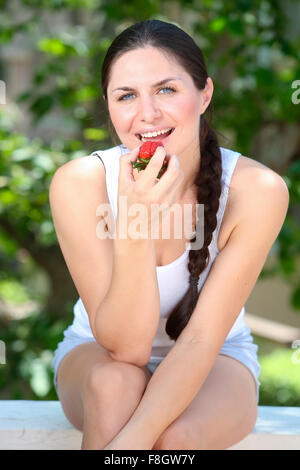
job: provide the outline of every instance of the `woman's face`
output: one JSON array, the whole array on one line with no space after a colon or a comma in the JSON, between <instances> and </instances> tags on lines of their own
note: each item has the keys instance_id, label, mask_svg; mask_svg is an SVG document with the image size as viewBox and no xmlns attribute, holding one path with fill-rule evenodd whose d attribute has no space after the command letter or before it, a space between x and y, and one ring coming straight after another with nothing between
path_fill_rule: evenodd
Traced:
<instances>
[{"instance_id":1,"label":"woman's face","mask_svg":"<svg viewBox=\"0 0 300 470\"><path fill-rule=\"evenodd\" d=\"M213 90L212 80L208 78L205 90L198 90L195 86L190 75L171 57L155 48L149 46L124 53L113 65L107 91L108 107L112 123L121 141L130 151L142 143L136 135L145 129L161 128L160 129L174 128L174 132L165 140L161 139L168 155L176 154L180 160L184 162L184 156L190 157L191 153L199 155L199 126L200 118L209 104ZM157 83L168 78L173 79L159 86L153 86ZM133 91L125 91L117 88L130 87Z\"/></svg>"}]
</instances>

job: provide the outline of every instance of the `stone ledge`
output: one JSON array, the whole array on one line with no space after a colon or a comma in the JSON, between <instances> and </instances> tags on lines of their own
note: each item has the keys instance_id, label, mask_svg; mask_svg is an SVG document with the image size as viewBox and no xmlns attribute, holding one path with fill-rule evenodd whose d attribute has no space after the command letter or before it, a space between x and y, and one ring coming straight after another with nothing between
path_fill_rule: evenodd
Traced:
<instances>
[{"instance_id":1,"label":"stone ledge","mask_svg":"<svg viewBox=\"0 0 300 470\"><path fill-rule=\"evenodd\" d=\"M47 450L81 450L82 433L72 426L65 416L59 401L1 400L0 405L0 450L20 449ZM227 450L300 450L300 407L287 407L259 406L257 423L252 432L244 439Z\"/></svg>"}]
</instances>

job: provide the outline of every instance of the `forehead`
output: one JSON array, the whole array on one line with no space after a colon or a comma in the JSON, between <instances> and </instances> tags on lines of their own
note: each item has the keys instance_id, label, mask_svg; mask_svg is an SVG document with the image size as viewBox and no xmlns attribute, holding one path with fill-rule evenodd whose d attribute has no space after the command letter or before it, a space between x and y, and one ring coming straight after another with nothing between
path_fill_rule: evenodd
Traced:
<instances>
[{"instance_id":1,"label":"forehead","mask_svg":"<svg viewBox=\"0 0 300 470\"><path fill-rule=\"evenodd\" d=\"M110 77L109 86L113 88L123 84L132 84L141 80L148 82L151 84L166 77L178 76L184 79L187 74L181 66L171 54L151 47L141 48L126 52L120 56L112 66Z\"/></svg>"}]
</instances>

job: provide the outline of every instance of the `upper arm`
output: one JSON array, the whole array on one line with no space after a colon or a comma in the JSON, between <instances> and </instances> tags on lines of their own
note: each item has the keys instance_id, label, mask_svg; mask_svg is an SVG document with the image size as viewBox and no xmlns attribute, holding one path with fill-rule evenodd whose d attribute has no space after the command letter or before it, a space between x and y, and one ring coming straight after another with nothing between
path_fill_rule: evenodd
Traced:
<instances>
[{"instance_id":1,"label":"upper arm","mask_svg":"<svg viewBox=\"0 0 300 470\"><path fill-rule=\"evenodd\" d=\"M97 235L97 225L103 217L99 218L96 212L100 204L109 204L105 181L105 172L103 164L98 160L87 157L82 157L68 162L57 170L52 178L49 190L50 207L58 241L67 266L76 288L88 314L90 326L93 334L96 339L94 324L95 315L98 308L109 288L112 274L112 238L100 239Z\"/></svg>"},{"instance_id":2,"label":"upper arm","mask_svg":"<svg viewBox=\"0 0 300 470\"><path fill-rule=\"evenodd\" d=\"M216 354L220 349L252 290L258 278L270 250L280 231L285 219L289 202L289 192L284 180L274 172L251 168L247 186L240 194L240 217L225 246L215 259L208 276L200 293L196 306L186 327L182 333L182 337L188 342L192 339L197 342L208 345Z\"/></svg>"}]
</instances>

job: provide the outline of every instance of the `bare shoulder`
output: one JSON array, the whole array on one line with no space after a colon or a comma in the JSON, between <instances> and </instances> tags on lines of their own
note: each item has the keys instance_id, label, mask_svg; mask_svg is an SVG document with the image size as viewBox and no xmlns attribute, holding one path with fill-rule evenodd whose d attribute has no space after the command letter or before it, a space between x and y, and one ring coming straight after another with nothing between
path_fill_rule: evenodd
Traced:
<instances>
[{"instance_id":1,"label":"bare shoulder","mask_svg":"<svg viewBox=\"0 0 300 470\"><path fill-rule=\"evenodd\" d=\"M100 159L96 156L83 156L69 161L58 168L52 178L49 189L49 199L52 211L61 212L64 208L76 205L78 211L95 211L100 204L107 204L110 206L106 183L106 176L104 166Z\"/></svg>"},{"instance_id":2,"label":"bare shoulder","mask_svg":"<svg viewBox=\"0 0 300 470\"><path fill-rule=\"evenodd\" d=\"M228 209L230 217L228 216L230 228L230 232L240 221L243 218L253 210L253 207L257 207L263 204L271 205L272 201L275 203L272 207L279 204L283 209L289 205L289 194L287 186L283 178L277 173L265 165L251 158L241 155L238 160L231 179L230 185Z\"/></svg>"},{"instance_id":3,"label":"bare shoulder","mask_svg":"<svg viewBox=\"0 0 300 470\"><path fill-rule=\"evenodd\" d=\"M83 156L70 160L58 168L54 174L51 181L49 190L50 200L54 198L59 201L60 197L66 198L66 191L70 196L79 194L81 198L93 194L97 197L107 202L108 202L108 197L106 185L106 178L104 166L100 159L96 156Z\"/></svg>"},{"instance_id":4,"label":"bare shoulder","mask_svg":"<svg viewBox=\"0 0 300 470\"><path fill-rule=\"evenodd\" d=\"M265 165L251 158L241 155L238 160L232 179L233 186L237 189L239 193L244 192L248 193L261 189L267 189L273 187L280 190L282 188L283 192L288 192L287 186L283 178L273 170Z\"/></svg>"},{"instance_id":5,"label":"bare shoulder","mask_svg":"<svg viewBox=\"0 0 300 470\"><path fill-rule=\"evenodd\" d=\"M102 162L97 156L93 156L89 155L89 156L78 157L67 162L57 169L55 174L57 173L75 177L82 179L88 178L96 181L100 178L103 182L103 177L105 177L105 170Z\"/></svg>"}]
</instances>

